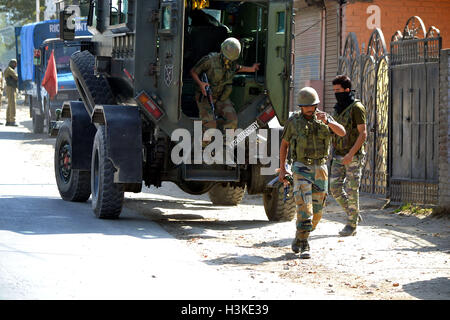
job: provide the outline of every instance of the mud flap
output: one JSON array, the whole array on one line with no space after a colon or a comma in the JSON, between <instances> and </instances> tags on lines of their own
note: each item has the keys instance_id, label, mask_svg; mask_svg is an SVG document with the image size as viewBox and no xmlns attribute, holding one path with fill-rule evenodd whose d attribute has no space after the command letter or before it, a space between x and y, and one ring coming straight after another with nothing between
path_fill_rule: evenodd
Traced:
<instances>
[{"instance_id":1,"label":"mud flap","mask_svg":"<svg viewBox=\"0 0 450 320\"><path fill-rule=\"evenodd\" d=\"M63 104L61 117L64 119L71 118L72 138L72 168L77 170L90 171L91 167L92 147L96 130L95 126L91 123L91 119L84 106L83 102L77 101L70 101Z\"/></svg>"},{"instance_id":2,"label":"mud flap","mask_svg":"<svg viewBox=\"0 0 450 320\"><path fill-rule=\"evenodd\" d=\"M141 184L143 177L142 160L143 162L142 147L142 138L141 119L138 107L134 106L112 105L96 105L93 111L92 118L92 122L104 125L106 130L107 156L112 162L115 168L114 179L114 183L133 184Z\"/></svg>"}]
</instances>

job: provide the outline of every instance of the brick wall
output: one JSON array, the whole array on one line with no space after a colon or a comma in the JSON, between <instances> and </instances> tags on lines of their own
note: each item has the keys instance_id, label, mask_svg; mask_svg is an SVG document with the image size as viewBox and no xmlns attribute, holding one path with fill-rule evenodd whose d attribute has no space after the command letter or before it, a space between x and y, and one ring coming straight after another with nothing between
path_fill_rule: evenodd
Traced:
<instances>
[{"instance_id":1,"label":"brick wall","mask_svg":"<svg viewBox=\"0 0 450 320\"><path fill-rule=\"evenodd\" d=\"M388 52L390 50L389 45L392 35L399 29L402 33L407 20L412 16L418 16L423 20L426 30L431 26L437 27L440 31L443 38L443 48L450 48L450 0L350 0L345 6L343 14L343 31L342 36L344 40L349 32L355 32L361 49L363 42L366 49L371 34L375 27L380 27L384 35Z\"/></svg>"},{"instance_id":2,"label":"brick wall","mask_svg":"<svg viewBox=\"0 0 450 320\"><path fill-rule=\"evenodd\" d=\"M439 205L450 210L450 174L449 170L450 152L449 137L450 139L450 102L449 98L450 94L450 49L445 50L441 50L440 73L440 95L439 118Z\"/></svg>"}]
</instances>

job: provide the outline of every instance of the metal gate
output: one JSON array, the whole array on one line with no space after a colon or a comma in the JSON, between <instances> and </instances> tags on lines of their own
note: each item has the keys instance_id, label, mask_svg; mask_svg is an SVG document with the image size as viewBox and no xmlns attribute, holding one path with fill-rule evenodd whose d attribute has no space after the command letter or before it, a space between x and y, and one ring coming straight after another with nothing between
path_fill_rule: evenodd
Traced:
<instances>
[{"instance_id":1,"label":"metal gate","mask_svg":"<svg viewBox=\"0 0 450 320\"><path fill-rule=\"evenodd\" d=\"M368 134L365 147L366 151L366 160L363 171L360 190L363 192L382 195L387 195L388 143L388 116L389 94L389 78L388 55L383 34L380 29L375 29L371 35L368 44L366 52L361 54L359 48L357 39L355 33L349 33L345 43L343 54L339 59L339 66L338 73L348 75L352 81L357 98L359 98L366 109L367 119L367 128Z\"/></svg>"},{"instance_id":2,"label":"metal gate","mask_svg":"<svg viewBox=\"0 0 450 320\"><path fill-rule=\"evenodd\" d=\"M439 59L442 40L438 29L431 26L427 33L425 27L420 17L415 16L408 19L403 32L397 31L392 38L391 44L390 77L391 88L390 131L390 180L389 194L391 201L400 202L427 203L437 203L438 195L438 125L439 103Z\"/></svg>"}]
</instances>

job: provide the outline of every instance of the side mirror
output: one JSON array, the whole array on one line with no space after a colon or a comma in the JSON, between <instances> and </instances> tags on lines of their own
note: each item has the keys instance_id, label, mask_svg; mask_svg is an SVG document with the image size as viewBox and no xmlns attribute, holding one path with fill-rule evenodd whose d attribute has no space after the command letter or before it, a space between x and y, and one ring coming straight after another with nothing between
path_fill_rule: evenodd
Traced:
<instances>
[{"instance_id":1,"label":"side mirror","mask_svg":"<svg viewBox=\"0 0 450 320\"><path fill-rule=\"evenodd\" d=\"M88 14L87 19L87 26L92 26L93 24L94 8L94 1L90 1L89 6Z\"/></svg>"},{"instance_id":2,"label":"side mirror","mask_svg":"<svg viewBox=\"0 0 450 320\"><path fill-rule=\"evenodd\" d=\"M74 40L75 36L75 27L74 16L72 13L65 11L67 10L63 10L58 14L60 14L59 18L60 24L60 39L71 41L69 40Z\"/></svg>"},{"instance_id":3,"label":"side mirror","mask_svg":"<svg viewBox=\"0 0 450 320\"><path fill-rule=\"evenodd\" d=\"M40 66L41 64L41 53L40 49L34 49L33 56L33 64L36 66Z\"/></svg>"}]
</instances>

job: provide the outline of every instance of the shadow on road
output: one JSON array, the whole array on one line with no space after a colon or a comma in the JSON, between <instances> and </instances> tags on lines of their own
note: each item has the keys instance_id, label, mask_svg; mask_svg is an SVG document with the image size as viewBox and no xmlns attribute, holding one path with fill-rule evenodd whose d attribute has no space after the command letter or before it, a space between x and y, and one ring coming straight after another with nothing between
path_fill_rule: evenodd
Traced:
<instances>
[{"instance_id":1,"label":"shadow on road","mask_svg":"<svg viewBox=\"0 0 450 320\"><path fill-rule=\"evenodd\" d=\"M428 280L413 282L403 285L403 290L416 298L425 300L434 299L438 300L443 299L447 300L450 295L450 279L443 277L439 277ZM447 288L446 292L441 291L442 288Z\"/></svg>"},{"instance_id":2,"label":"shadow on road","mask_svg":"<svg viewBox=\"0 0 450 320\"><path fill-rule=\"evenodd\" d=\"M147 239L169 237L164 231L151 221L142 216L130 210L124 209L119 219L114 220L100 219L96 218L92 211L90 201L84 203L68 202L58 198L17 196L4 196L0 196L0 231L4 230L26 235L53 234L83 234L98 233L108 235L130 236Z\"/></svg>"},{"instance_id":3,"label":"shadow on road","mask_svg":"<svg viewBox=\"0 0 450 320\"><path fill-rule=\"evenodd\" d=\"M444 218L410 216L401 215L394 213L395 208L381 209L383 203L378 201L378 208L375 200L367 197L362 196L360 199L361 215L364 219L359 225L362 227L374 228L383 230L381 234L384 234L399 238L406 241L413 242L418 238L428 241L436 246L424 247L421 245L417 244L416 249L407 249L410 250L416 250L420 252L450 250L449 241L450 234L449 230L450 224L450 219L443 217ZM346 215L333 199L327 199L328 205L322 219L336 222L340 222L344 226L346 219Z\"/></svg>"}]
</instances>

